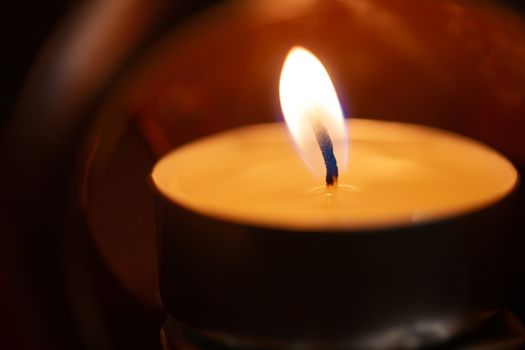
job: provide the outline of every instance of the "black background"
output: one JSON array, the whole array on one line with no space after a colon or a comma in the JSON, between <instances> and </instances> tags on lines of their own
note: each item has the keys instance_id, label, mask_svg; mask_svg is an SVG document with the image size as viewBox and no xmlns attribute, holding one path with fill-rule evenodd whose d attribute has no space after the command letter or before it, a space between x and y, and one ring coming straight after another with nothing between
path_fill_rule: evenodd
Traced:
<instances>
[{"instance_id":1,"label":"black background","mask_svg":"<svg viewBox=\"0 0 525 350\"><path fill-rule=\"evenodd\" d=\"M0 130L4 129L16 104L16 100L30 71L30 69L42 47L55 28L71 9L87 1L77 0L50 0L46 1L7 1L0 8L0 18L2 25L1 59L0 64L1 69L0 90ZM518 0L499 0L499 1L525 16L525 2ZM199 1L177 1L187 4L186 7L203 8L218 0L201 0ZM417 1L427 1L425 0L413 0Z\"/></svg>"},{"instance_id":2,"label":"black background","mask_svg":"<svg viewBox=\"0 0 525 350\"><path fill-rule=\"evenodd\" d=\"M3 130L16 103L16 99L29 73L30 69L40 50L61 19L63 19L72 8L88 1L78 0L48 0L46 1L6 1L0 8L0 21L2 25L1 57L0 64L1 69L0 90L0 130ZM525 15L525 2L518 0L498 0L502 3ZM178 3L186 3L188 7L201 8L218 1L213 0L185 1L177 1ZM413 0L417 1L427 1L425 0Z\"/></svg>"}]
</instances>

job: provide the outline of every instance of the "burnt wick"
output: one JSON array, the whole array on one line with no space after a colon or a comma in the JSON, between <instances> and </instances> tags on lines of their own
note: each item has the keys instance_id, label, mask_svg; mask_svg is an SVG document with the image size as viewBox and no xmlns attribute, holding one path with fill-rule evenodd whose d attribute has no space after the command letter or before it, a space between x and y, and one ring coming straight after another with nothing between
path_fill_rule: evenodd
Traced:
<instances>
[{"instance_id":1,"label":"burnt wick","mask_svg":"<svg viewBox=\"0 0 525 350\"><path fill-rule=\"evenodd\" d=\"M321 151L324 161L326 168L326 182L327 186L333 186L337 184L338 174L338 170L337 161L334 154L332 141L331 140L327 129L323 123L317 118L312 118L311 123L316 139Z\"/></svg>"}]
</instances>

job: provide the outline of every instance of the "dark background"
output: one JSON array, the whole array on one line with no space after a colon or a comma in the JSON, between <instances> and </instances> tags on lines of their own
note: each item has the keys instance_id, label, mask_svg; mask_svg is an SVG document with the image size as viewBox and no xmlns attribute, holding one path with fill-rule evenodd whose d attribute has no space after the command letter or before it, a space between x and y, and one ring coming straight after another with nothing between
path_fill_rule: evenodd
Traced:
<instances>
[{"instance_id":1,"label":"dark background","mask_svg":"<svg viewBox=\"0 0 525 350\"><path fill-rule=\"evenodd\" d=\"M16 274L24 269L24 266L11 266L15 264L22 264L29 253L21 251L14 242L21 236L12 226L10 214L2 206L6 197L5 186L0 189L0 349L40 350L45 349L101 349L100 345L88 344L80 339L74 320L70 318L70 310L53 309L27 296L34 294L36 290L32 286L22 285ZM5 131L9 128L17 107L17 101L30 75L35 63L54 32L60 25L78 6L97 1L83 0L49 0L47 1L5 1L0 8L0 23L2 23L2 47L0 63L1 70L0 89L0 148L10 147L5 137ZM107 330L99 324L88 325L101 339L118 334L115 342L104 344L104 349L159 349L159 331L163 318L161 314L134 308L134 303L120 289L104 267L94 262L93 268L100 277L99 284L107 286L105 293L99 300L116 317L109 319L111 330ZM175 23L219 1L207 0L172 1L177 6L174 17L171 21ZM39 265L37 273L45 285L53 285L55 262L48 261L32 262ZM37 292L40 300L48 300L50 305L60 305L62 296L59 291L52 288ZM53 315L54 320L40 319L39 314ZM34 249L42 248L41 243L32 242ZM52 240L43 238L44 244L53 245ZM89 250L91 242L84 242ZM132 314L141 315L133 320ZM42 234L48 233L44 228Z\"/></svg>"},{"instance_id":2,"label":"dark background","mask_svg":"<svg viewBox=\"0 0 525 350\"><path fill-rule=\"evenodd\" d=\"M5 125L14 106L16 99L25 79L29 73L30 68L44 42L52 32L57 23L74 5L83 2L78 0L54 0L50 1L11 1L3 3L0 16L3 28L1 75L0 106L0 127Z\"/></svg>"},{"instance_id":3,"label":"dark background","mask_svg":"<svg viewBox=\"0 0 525 350\"><path fill-rule=\"evenodd\" d=\"M15 105L17 97L30 70L32 64L38 55L40 50L61 19L65 17L69 10L78 5L89 1L75 0L51 0L49 1L7 1L1 6L0 17L3 29L1 64L0 115L0 131L4 128ZM183 4L188 13L204 8L213 3L220 2L216 0L178 1L172 0ZM525 2L518 0L496 0L502 3L525 15ZM482 2L487 0L478 0Z\"/></svg>"},{"instance_id":4,"label":"dark background","mask_svg":"<svg viewBox=\"0 0 525 350\"><path fill-rule=\"evenodd\" d=\"M88 0L50 0L46 1L5 1L0 8L0 20L2 24L2 42L0 92L0 131L4 128L12 112L21 89L30 71L32 65L36 59L42 47L53 31L72 9L81 4L91 2ZM220 2L220 0L174 0L172 2L178 4L181 19L205 8L214 3Z\"/></svg>"}]
</instances>

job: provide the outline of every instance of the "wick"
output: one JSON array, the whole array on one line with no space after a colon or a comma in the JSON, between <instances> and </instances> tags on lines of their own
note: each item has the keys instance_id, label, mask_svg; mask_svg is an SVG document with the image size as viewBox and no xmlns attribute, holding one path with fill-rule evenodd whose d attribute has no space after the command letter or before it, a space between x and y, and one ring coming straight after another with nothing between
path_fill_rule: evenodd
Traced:
<instances>
[{"instance_id":1,"label":"wick","mask_svg":"<svg viewBox=\"0 0 525 350\"><path fill-rule=\"evenodd\" d=\"M324 124L317 118L312 118L311 123L316 139L321 150L322 155L325 163L326 169L326 182L327 186L333 186L337 184L338 174L338 170L337 161L334 154L333 149L333 145L327 130Z\"/></svg>"}]
</instances>

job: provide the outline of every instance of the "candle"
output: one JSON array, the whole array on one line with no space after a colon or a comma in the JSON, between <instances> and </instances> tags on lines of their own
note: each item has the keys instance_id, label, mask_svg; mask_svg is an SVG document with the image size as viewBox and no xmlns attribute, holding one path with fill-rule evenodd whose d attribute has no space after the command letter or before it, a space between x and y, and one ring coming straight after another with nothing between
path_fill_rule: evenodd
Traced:
<instances>
[{"instance_id":1,"label":"candle","mask_svg":"<svg viewBox=\"0 0 525 350\"><path fill-rule=\"evenodd\" d=\"M233 339L239 347L274 343L285 349L297 341L368 347L396 327L412 329L421 321L439 324L443 332L416 338L424 344L432 343L471 325L479 312L494 309L498 304L494 286L499 274L482 270L486 262L499 257L501 236L497 233L506 198L516 186L518 175L511 163L495 151L473 140L445 131L417 125L360 119L344 120L334 89L322 64L307 49L295 48L289 55L283 67L280 86L281 104L289 130L281 123L252 125L200 139L167 154L155 166L151 178L159 196L161 293L171 319L180 322L200 336L224 344Z\"/></svg>"},{"instance_id":2,"label":"candle","mask_svg":"<svg viewBox=\"0 0 525 350\"><path fill-rule=\"evenodd\" d=\"M283 67L280 90L283 112L297 147L293 148L285 126L279 123L250 126L226 132L203 139L176 150L159 161L153 173L155 184L164 195L180 205L209 216L267 227L283 227L293 230L342 230L404 225L438 219L474 210L495 202L509 193L516 183L517 173L510 162L493 150L473 140L440 130L421 126L372 120L354 119L345 124L335 91L327 73L314 55L302 48L293 48ZM325 188L321 175L326 172L325 182L330 187L338 177L337 157L343 170L339 183L333 188ZM351 137L349 162L347 166L347 135ZM301 153L302 159L297 155L296 148Z\"/></svg>"},{"instance_id":3,"label":"candle","mask_svg":"<svg viewBox=\"0 0 525 350\"><path fill-rule=\"evenodd\" d=\"M229 131L197 141L168 154L157 164L153 176L156 186L167 198L191 210L223 220L233 220L249 225L286 228L292 230L325 230L372 229L388 226L410 225L461 214L492 204L508 194L516 184L516 172L510 163L494 151L472 140L440 130L414 125L352 118L348 123L351 147L348 171L341 173L338 186L333 189L326 188L322 177L313 177L292 148L284 125L279 123L250 126Z\"/></svg>"}]
</instances>

